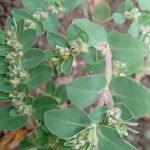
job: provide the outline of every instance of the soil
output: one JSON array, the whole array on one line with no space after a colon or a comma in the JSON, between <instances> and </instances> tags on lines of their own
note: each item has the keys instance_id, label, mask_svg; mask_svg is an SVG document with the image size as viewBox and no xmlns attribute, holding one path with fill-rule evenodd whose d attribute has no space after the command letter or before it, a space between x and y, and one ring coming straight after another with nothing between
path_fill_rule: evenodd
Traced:
<instances>
[{"instance_id":1,"label":"soil","mask_svg":"<svg viewBox=\"0 0 150 150\"><path fill-rule=\"evenodd\" d=\"M150 115L147 116L138 120L139 124L140 125L136 128L139 132L139 134L135 134L131 133L127 138L128 141L137 147L138 150L150 150ZM0 0L0 28L4 28L6 23L7 18L10 14L11 10L14 8L21 7L21 5L20 0ZM79 59L81 58L77 58L77 60L75 64L74 65L74 70L71 77L69 77L63 76L56 79L55 80L56 84L60 84L64 83L69 82L78 76L85 75L84 67L84 63ZM65 33L66 29L66 28L74 18L81 18L83 17L83 13L81 9L76 9L76 10L72 12L63 18L61 20L61 24L62 26L60 30L61 33ZM128 25L119 25L119 26L114 24L110 21L109 23L104 24L104 25L108 31L112 29L116 29L121 32L126 32L128 28ZM44 37L40 37L37 42L36 45L36 46L41 48L44 49L48 47L47 42ZM141 83L147 87L150 88L150 76L146 75L140 79ZM121 0L111 0L107 0L109 1L111 5L113 10L115 10L121 1ZM0 132L0 141L6 137L9 132ZM34 92L38 92L41 90L39 89L35 90L37 91L33 91L33 93L34 95Z\"/></svg>"}]
</instances>

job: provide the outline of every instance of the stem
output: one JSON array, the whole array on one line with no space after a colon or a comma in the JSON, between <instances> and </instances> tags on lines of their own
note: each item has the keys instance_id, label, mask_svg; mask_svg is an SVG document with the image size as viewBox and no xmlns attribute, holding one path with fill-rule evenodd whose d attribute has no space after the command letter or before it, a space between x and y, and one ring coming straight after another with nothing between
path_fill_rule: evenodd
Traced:
<instances>
[{"instance_id":1,"label":"stem","mask_svg":"<svg viewBox=\"0 0 150 150\"><path fill-rule=\"evenodd\" d=\"M105 71L106 75L106 80L107 84L106 85L106 89L110 89L109 85L110 87L110 83L112 79L112 54L111 49L108 49L105 55L106 67L106 73Z\"/></svg>"},{"instance_id":2,"label":"stem","mask_svg":"<svg viewBox=\"0 0 150 150\"><path fill-rule=\"evenodd\" d=\"M106 63L106 69L105 73L106 77L106 86L104 90L100 92L100 95L96 103L96 107L98 106L102 106L106 105L110 107L114 106L113 105L112 95L110 89L110 85L112 78L112 53L108 43L104 43L104 45L102 45L102 53L104 54Z\"/></svg>"}]
</instances>

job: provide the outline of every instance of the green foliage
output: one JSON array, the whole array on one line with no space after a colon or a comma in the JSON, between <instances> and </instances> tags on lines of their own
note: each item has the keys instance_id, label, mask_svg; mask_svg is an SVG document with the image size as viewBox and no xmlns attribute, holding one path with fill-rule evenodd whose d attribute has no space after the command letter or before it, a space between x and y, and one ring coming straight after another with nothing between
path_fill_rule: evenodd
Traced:
<instances>
[{"instance_id":1,"label":"green foliage","mask_svg":"<svg viewBox=\"0 0 150 150\"><path fill-rule=\"evenodd\" d=\"M150 91L132 79L130 79L131 75L136 76L140 68L145 69L144 63L150 52L150 36L149 38L150 27L149 0L138 0L139 9L137 9L132 0L126 0L122 2L118 9L111 14L111 6L104 0L94 7L90 17L97 22L104 24L112 20L112 23L119 24L127 23L128 28L128 34L120 33L116 31L111 31L107 32L104 27L94 23L87 19L82 18L73 20L70 25L60 28L64 16L79 6L83 6L84 13L88 18L88 5L85 0L21 0L24 8L22 9L13 9L11 17L8 18L6 27L4 31L0 29L0 101L6 106L0 108L0 130L13 130L29 126L31 123L34 127L31 133L20 142L19 147L20 150L38 149L39 150L90 150L94 149L109 150L134 150L136 149L122 138L128 135L128 131L138 133L128 126L137 126L137 123L132 122L133 119L137 119L145 115L150 113ZM40 48L36 48L38 40L41 36L47 40L50 48L42 50ZM74 67L78 68L80 63L84 64L84 74L87 76L74 78L78 75L74 71ZM73 76L68 79L71 74Z\"/></svg>"},{"instance_id":2,"label":"green foliage","mask_svg":"<svg viewBox=\"0 0 150 150\"><path fill-rule=\"evenodd\" d=\"M61 110L57 109L55 110L47 111L45 114L45 123L47 127L50 131L52 133L55 135L64 139L68 138L72 136L78 132L83 129L91 123L91 121L85 112L84 112L77 108L67 108L69 109ZM59 125L61 125L61 128L59 128Z\"/></svg>"},{"instance_id":3,"label":"green foliage","mask_svg":"<svg viewBox=\"0 0 150 150\"><path fill-rule=\"evenodd\" d=\"M12 107L2 107L0 110L0 115L1 113L0 118L0 130L12 130L23 127L26 123L27 122L27 118L28 117L24 116L18 114L17 116L10 116L10 112L12 109Z\"/></svg>"},{"instance_id":4,"label":"green foliage","mask_svg":"<svg viewBox=\"0 0 150 150\"><path fill-rule=\"evenodd\" d=\"M95 102L100 93L100 92L106 85L105 77L103 76L97 75L93 75L91 76L79 78L75 80L71 83L67 85L67 94L69 98L73 103L75 105L82 108L85 108L89 106Z\"/></svg>"},{"instance_id":5,"label":"green foliage","mask_svg":"<svg viewBox=\"0 0 150 150\"><path fill-rule=\"evenodd\" d=\"M104 20L105 20L111 16L111 9L107 1L103 1L101 2L97 5L96 6L93 11L93 15L92 13L93 18L97 21L101 21L100 22Z\"/></svg>"},{"instance_id":6,"label":"green foliage","mask_svg":"<svg viewBox=\"0 0 150 150\"><path fill-rule=\"evenodd\" d=\"M115 102L121 102L125 104L133 113L134 114L134 118L138 118L148 113L150 108L149 101L150 92L146 89L134 81L130 79L124 77L120 77L118 78L114 78L112 81L111 88L113 96ZM138 108L140 107L141 109Z\"/></svg>"}]
</instances>

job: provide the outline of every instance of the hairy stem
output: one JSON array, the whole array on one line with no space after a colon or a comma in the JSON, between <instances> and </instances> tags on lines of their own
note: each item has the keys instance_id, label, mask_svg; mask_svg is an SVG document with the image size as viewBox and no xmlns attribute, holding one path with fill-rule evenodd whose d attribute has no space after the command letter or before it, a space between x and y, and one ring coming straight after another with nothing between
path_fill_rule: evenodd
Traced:
<instances>
[{"instance_id":1,"label":"hairy stem","mask_svg":"<svg viewBox=\"0 0 150 150\"><path fill-rule=\"evenodd\" d=\"M106 89L109 89L110 83L112 79L112 54L111 49L108 49L105 55L106 67L106 80L107 84L106 85Z\"/></svg>"}]
</instances>

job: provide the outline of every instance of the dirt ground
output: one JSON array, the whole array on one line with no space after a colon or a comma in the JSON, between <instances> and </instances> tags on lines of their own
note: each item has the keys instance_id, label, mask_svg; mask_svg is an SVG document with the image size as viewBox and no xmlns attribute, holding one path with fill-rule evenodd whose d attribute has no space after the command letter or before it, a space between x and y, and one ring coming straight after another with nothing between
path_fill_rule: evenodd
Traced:
<instances>
[{"instance_id":1,"label":"dirt ground","mask_svg":"<svg viewBox=\"0 0 150 150\"><path fill-rule=\"evenodd\" d=\"M150 115L147 116L138 120L139 124L140 125L136 128L139 132L139 134L130 134L127 139L129 139L127 140L138 148L138 150L150 150ZM14 8L21 7L20 0L0 0L0 28L4 28L8 14L9 16L12 8ZM62 34L63 33L64 33L66 28L73 19L76 18L83 17L83 15L82 10L78 9L75 10L68 15L61 19L61 24L62 26L60 30ZM83 75L85 74L84 70L84 66L83 62L78 59L77 63L79 64L77 65L76 65L72 75L72 77L61 77L56 80L56 83L59 84L67 80L71 80L75 77L80 76L78 75ZM128 26L126 25L116 25L111 22L107 22L109 23L104 24L107 30L116 29L121 32L126 32ZM142 83L144 85L149 88L150 88L150 76L148 75L143 76L140 80ZM40 37L36 46L41 48L43 49L47 47L46 45L45 47L45 39L42 37ZM109 0L111 6L114 11L122 0ZM2 132L0 132L0 133L0 143L3 142L7 135L7 134L11 134L7 132L6 133Z\"/></svg>"}]
</instances>

